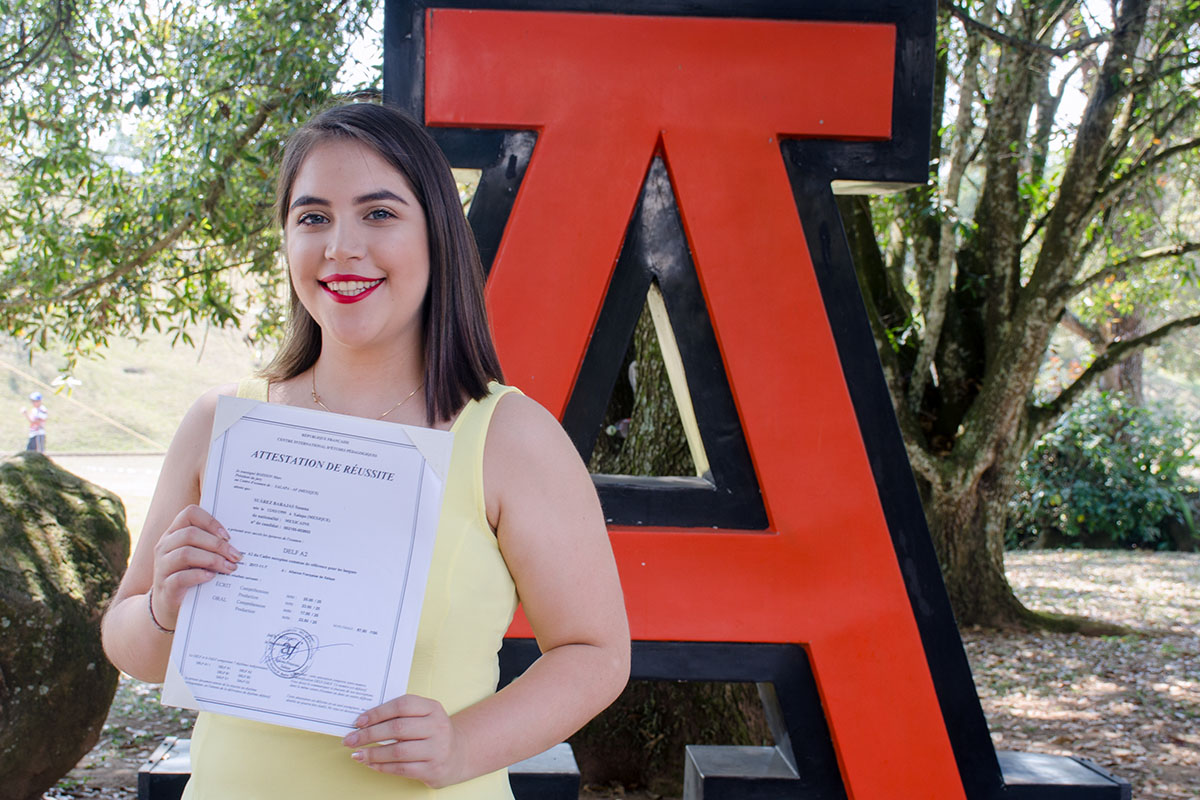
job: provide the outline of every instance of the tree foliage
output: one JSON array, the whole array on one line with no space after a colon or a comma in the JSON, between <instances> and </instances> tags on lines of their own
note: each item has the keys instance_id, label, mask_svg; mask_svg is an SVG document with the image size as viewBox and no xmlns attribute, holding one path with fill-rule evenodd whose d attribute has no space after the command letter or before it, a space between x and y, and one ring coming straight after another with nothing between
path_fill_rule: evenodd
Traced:
<instances>
[{"instance_id":1,"label":"tree foliage","mask_svg":"<svg viewBox=\"0 0 1200 800\"><path fill-rule=\"evenodd\" d=\"M1196 181L1196 156L1200 148L1200 3L1195 0L1114 0L1111 5L1079 0L942 0L930 182L892 199L845 198L842 205L870 316L956 613L962 623L1007 624L1031 618L1011 592L1001 569L1006 507L1022 455L1112 366L1177 330L1200 323L1200 309L1189 308L1177 319L1155 319L1140 332L1117 331L1103 344L1093 362L1053 397L1038 396L1037 379L1052 334L1070 319L1094 325L1156 302L1145 286L1167 294L1194 278L1200 241L1195 218L1176 212Z\"/></svg>"},{"instance_id":2,"label":"tree foliage","mask_svg":"<svg viewBox=\"0 0 1200 800\"><path fill-rule=\"evenodd\" d=\"M189 323L239 321L253 297L263 329L278 324L278 237L271 223L275 155L285 134L329 97L352 42L368 22L372 0L274 0L140 3L81 0L0 0L0 205L0 327L43 347L54 334L76 353L104 343L107 337L168 329L186 338Z\"/></svg>"}]
</instances>

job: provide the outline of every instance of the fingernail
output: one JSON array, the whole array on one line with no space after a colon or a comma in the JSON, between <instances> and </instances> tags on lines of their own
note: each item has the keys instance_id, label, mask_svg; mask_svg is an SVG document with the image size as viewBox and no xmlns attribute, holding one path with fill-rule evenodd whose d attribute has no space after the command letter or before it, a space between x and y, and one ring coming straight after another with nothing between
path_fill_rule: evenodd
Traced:
<instances>
[{"instance_id":1,"label":"fingernail","mask_svg":"<svg viewBox=\"0 0 1200 800\"><path fill-rule=\"evenodd\" d=\"M343 738L343 744L347 746L355 746L358 742L358 738L357 733L352 733Z\"/></svg>"},{"instance_id":2,"label":"fingernail","mask_svg":"<svg viewBox=\"0 0 1200 800\"><path fill-rule=\"evenodd\" d=\"M227 560L227 564L230 571L231 572L236 570L238 566L236 563Z\"/></svg>"},{"instance_id":3,"label":"fingernail","mask_svg":"<svg viewBox=\"0 0 1200 800\"><path fill-rule=\"evenodd\" d=\"M235 560L241 560L243 556L242 552L231 546L230 545L230 550Z\"/></svg>"},{"instance_id":4,"label":"fingernail","mask_svg":"<svg viewBox=\"0 0 1200 800\"><path fill-rule=\"evenodd\" d=\"M352 759L360 763L364 762L365 756L363 751L359 750L352 753L351 756Z\"/></svg>"},{"instance_id":5,"label":"fingernail","mask_svg":"<svg viewBox=\"0 0 1200 800\"><path fill-rule=\"evenodd\" d=\"M224 539L228 541L231 539L230 535L226 529L223 526L218 528L219 533Z\"/></svg>"},{"instance_id":6,"label":"fingernail","mask_svg":"<svg viewBox=\"0 0 1200 800\"><path fill-rule=\"evenodd\" d=\"M355 727L364 727L367 723L367 717L364 713L356 719L354 723Z\"/></svg>"}]
</instances>

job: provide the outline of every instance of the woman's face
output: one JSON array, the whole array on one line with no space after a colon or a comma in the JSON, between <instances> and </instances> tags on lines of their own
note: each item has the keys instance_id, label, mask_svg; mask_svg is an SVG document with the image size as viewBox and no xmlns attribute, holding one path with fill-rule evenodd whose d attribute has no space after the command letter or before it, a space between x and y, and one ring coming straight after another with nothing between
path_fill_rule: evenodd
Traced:
<instances>
[{"instance_id":1,"label":"woman's face","mask_svg":"<svg viewBox=\"0 0 1200 800\"><path fill-rule=\"evenodd\" d=\"M430 273L425 213L404 176L370 148L355 141L335 140L317 145L302 163L292 188L285 226L286 253L291 279L300 301L322 330L322 340L355 350L422 347L421 315Z\"/></svg>"}]
</instances>

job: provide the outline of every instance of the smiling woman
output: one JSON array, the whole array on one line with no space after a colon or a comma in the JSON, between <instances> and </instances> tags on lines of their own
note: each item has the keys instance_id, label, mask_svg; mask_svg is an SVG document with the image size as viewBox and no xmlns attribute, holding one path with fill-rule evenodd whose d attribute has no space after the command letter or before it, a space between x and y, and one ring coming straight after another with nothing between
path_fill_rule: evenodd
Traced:
<instances>
[{"instance_id":1,"label":"smiling woman","mask_svg":"<svg viewBox=\"0 0 1200 800\"><path fill-rule=\"evenodd\" d=\"M325 111L293 135L284 154L277 199L292 287L290 328L280 353L258 381L212 389L189 410L169 450L143 534L104 625L106 652L121 669L145 680L162 680L182 597L189 587L236 571L243 556L221 523L196 506L217 395L230 394L453 431L454 441L408 692L367 711L341 743L327 736L203 712L191 743L193 775L185 796L193 800L266 796L496 798L511 796L504 768L560 742L617 697L629 674L629 635L617 573L598 500L588 474L569 439L551 415L502 380L484 311L482 270L446 159L419 125L391 108L354 103ZM519 599L544 654L523 676L497 693L497 652Z\"/></svg>"},{"instance_id":2,"label":"smiling woman","mask_svg":"<svg viewBox=\"0 0 1200 800\"><path fill-rule=\"evenodd\" d=\"M403 115L369 103L342 107L356 116L350 121L337 108L313 120L291 137L281 165L277 194L277 219L288 239L289 226L299 207L332 193L332 184L314 193L299 183L312 151L334 145L356 151L364 160L354 164L346 154L332 157L308 172L325 169L334 180L339 166L353 171L356 166L364 180L356 190L344 192L366 217L384 217L378 224L401 226L408 215L425 214L425 245L430 277L423 313L424 398L429 422L446 419L459 408L463 393L476 399L486 394L488 381L501 376L483 305L482 274L473 238L463 216L459 194L442 153L420 127ZM291 320L285 344L265 375L271 380L284 381L311 367L320 352L323 332L299 296L299 286L292 281ZM317 210L311 222L324 223L329 219ZM336 282L345 275L333 270L326 277ZM373 201L383 205L377 210L367 208ZM357 246L351 240L337 246Z\"/></svg>"}]
</instances>

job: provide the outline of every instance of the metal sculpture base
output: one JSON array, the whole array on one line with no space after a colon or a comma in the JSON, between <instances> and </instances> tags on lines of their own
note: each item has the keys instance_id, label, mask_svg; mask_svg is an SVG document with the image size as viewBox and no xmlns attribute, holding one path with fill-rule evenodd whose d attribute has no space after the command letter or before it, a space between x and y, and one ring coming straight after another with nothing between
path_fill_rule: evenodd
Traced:
<instances>
[{"instance_id":1,"label":"metal sculpture base","mask_svg":"<svg viewBox=\"0 0 1200 800\"><path fill-rule=\"evenodd\" d=\"M692 746L686 747L683 800L815 800L828 796L818 789L805 789L794 767L778 747ZM1033 753L998 751L997 755L1003 772L1005 788L1002 796L1006 800L1131 800L1131 785L1085 759Z\"/></svg>"}]
</instances>

